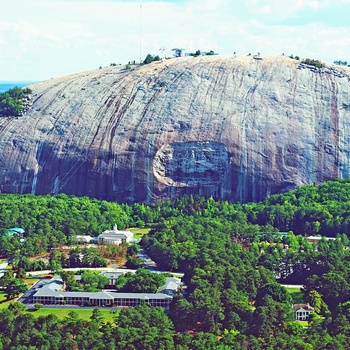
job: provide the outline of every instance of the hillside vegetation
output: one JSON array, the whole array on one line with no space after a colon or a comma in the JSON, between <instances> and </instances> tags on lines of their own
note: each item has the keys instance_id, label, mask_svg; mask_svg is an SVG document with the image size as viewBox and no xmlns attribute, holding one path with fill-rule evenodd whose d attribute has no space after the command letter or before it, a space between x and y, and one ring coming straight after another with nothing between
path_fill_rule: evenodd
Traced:
<instances>
[{"instance_id":1,"label":"hillside vegetation","mask_svg":"<svg viewBox=\"0 0 350 350\"><path fill-rule=\"evenodd\" d=\"M32 93L31 89L27 88L21 89L23 88L15 87L5 92L0 93L0 117L17 116L21 115L22 111L26 108L26 99L28 95Z\"/></svg>"},{"instance_id":2,"label":"hillside vegetation","mask_svg":"<svg viewBox=\"0 0 350 350\"><path fill-rule=\"evenodd\" d=\"M25 229L23 245L18 242L18 237L1 233L0 248L3 256L11 252L16 262L31 254L31 245L40 250L36 241L47 242L41 249L58 246L62 241L67 242L77 233L96 235L116 222L122 227L137 225L151 226L150 232L142 237L141 245L163 269L183 272L186 294L175 297L168 314L160 308L151 309L144 305L123 310L114 325L103 322L96 311L90 322L82 323L74 313L62 320L49 316L37 320L13 307L0 313L0 331L3 348L38 346L47 338L58 349L63 349L69 340L71 347L103 349L137 349L142 348L177 349L306 349L347 349L350 339L350 257L347 209L350 203L350 180L337 180L317 186L306 186L285 194L273 196L261 203L233 204L193 196L183 197L173 202L158 203L152 206L137 204L131 206L63 195L42 197L3 194L0 198L1 227L20 226ZM312 318L307 329L294 322L291 307L292 297L276 280L304 285L302 299L314 306L317 316ZM330 240L322 239L317 243L309 243L307 235L318 233L332 235L335 239ZM282 235L279 231L287 231L296 230ZM56 330L41 335L47 329ZM21 324L21 332L16 331Z\"/></svg>"}]
</instances>

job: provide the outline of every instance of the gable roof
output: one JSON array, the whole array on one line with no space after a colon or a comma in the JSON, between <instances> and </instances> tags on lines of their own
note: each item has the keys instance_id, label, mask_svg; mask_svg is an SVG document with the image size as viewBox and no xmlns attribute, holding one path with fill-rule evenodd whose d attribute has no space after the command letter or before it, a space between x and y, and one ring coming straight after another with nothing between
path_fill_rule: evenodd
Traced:
<instances>
[{"instance_id":1,"label":"gable roof","mask_svg":"<svg viewBox=\"0 0 350 350\"><path fill-rule=\"evenodd\" d=\"M163 293L169 295L173 295L177 292L178 288L178 287L182 285L181 279L180 278L172 277L166 277L166 281L165 285L161 286L158 290L157 292L159 293Z\"/></svg>"},{"instance_id":2,"label":"gable roof","mask_svg":"<svg viewBox=\"0 0 350 350\"><path fill-rule=\"evenodd\" d=\"M116 240L125 239L133 239L133 233L130 231L124 231L118 230L117 225L114 225L113 230L107 230L103 231L101 235L98 236L98 239Z\"/></svg>"},{"instance_id":3,"label":"gable roof","mask_svg":"<svg viewBox=\"0 0 350 350\"><path fill-rule=\"evenodd\" d=\"M33 295L33 297L54 297L59 298L68 297L74 297L96 299L104 300L123 299L121 298L129 299L152 300L172 300L171 296L161 293L124 293L108 291L105 290L97 292L70 292L62 291L61 289L63 286L63 282L60 276L55 276L49 281L48 281L39 288L35 290L37 291Z\"/></svg>"},{"instance_id":4,"label":"gable roof","mask_svg":"<svg viewBox=\"0 0 350 350\"><path fill-rule=\"evenodd\" d=\"M295 311L301 310L306 311L314 311L314 308L308 304L295 304L292 306L292 310Z\"/></svg>"}]
</instances>

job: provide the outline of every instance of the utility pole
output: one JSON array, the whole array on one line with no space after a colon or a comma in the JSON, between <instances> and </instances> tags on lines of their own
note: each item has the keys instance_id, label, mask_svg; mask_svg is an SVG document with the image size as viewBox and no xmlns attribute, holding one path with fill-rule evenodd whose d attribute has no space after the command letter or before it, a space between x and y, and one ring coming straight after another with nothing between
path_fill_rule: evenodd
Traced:
<instances>
[{"instance_id":1,"label":"utility pole","mask_svg":"<svg viewBox=\"0 0 350 350\"><path fill-rule=\"evenodd\" d=\"M141 49L142 43L142 5L140 2L140 44L139 42L140 46L139 49L140 57L140 61L139 61L141 65L142 59L142 47Z\"/></svg>"}]
</instances>

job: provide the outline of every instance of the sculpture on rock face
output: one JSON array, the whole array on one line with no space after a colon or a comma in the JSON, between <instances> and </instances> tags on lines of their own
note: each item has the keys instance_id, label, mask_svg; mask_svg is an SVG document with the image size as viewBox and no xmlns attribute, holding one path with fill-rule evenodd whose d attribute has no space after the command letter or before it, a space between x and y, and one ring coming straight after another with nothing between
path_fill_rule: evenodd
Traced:
<instances>
[{"instance_id":1,"label":"sculpture on rock face","mask_svg":"<svg viewBox=\"0 0 350 350\"><path fill-rule=\"evenodd\" d=\"M228 170L229 164L229 156L224 144L210 141L202 142L191 141L189 142L176 142L162 146L157 152L153 162L153 172L158 181L168 186L185 187L196 187L217 185L222 182Z\"/></svg>"},{"instance_id":2,"label":"sculpture on rock face","mask_svg":"<svg viewBox=\"0 0 350 350\"><path fill-rule=\"evenodd\" d=\"M289 190L304 184L312 184L339 177L348 177L350 173L350 120L349 116L350 70L346 67L339 68L342 72L326 68L316 69L285 56L261 56L261 61L247 55L188 57L157 62L127 70L120 67L111 67L41 82L31 86L33 105L22 118L0 118L0 193L48 194L64 193L123 202L151 202L173 198L186 194L197 194L235 202L260 200L271 194Z\"/></svg>"}]
</instances>

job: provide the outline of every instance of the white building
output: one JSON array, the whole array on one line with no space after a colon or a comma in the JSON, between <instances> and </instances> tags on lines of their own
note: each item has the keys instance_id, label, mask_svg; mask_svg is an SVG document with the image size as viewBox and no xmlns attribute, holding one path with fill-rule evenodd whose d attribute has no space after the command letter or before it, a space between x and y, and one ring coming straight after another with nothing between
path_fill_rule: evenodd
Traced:
<instances>
[{"instance_id":1,"label":"white building","mask_svg":"<svg viewBox=\"0 0 350 350\"><path fill-rule=\"evenodd\" d=\"M108 230L104 231L101 235L98 236L98 243L101 244L116 244L118 245L124 243L130 243L133 238L133 233L130 231L119 231L116 224L115 224L113 228L113 230Z\"/></svg>"},{"instance_id":2,"label":"white building","mask_svg":"<svg viewBox=\"0 0 350 350\"><path fill-rule=\"evenodd\" d=\"M305 321L309 319L310 314L314 312L314 308L312 307L308 304L294 304L292 307L292 309L295 315L295 320Z\"/></svg>"},{"instance_id":3,"label":"white building","mask_svg":"<svg viewBox=\"0 0 350 350\"><path fill-rule=\"evenodd\" d=\"M76 239L77 243L82 244L89 244L93 239L94 238L88 235L76 235Z\"/></svg>"}]
</instances>

